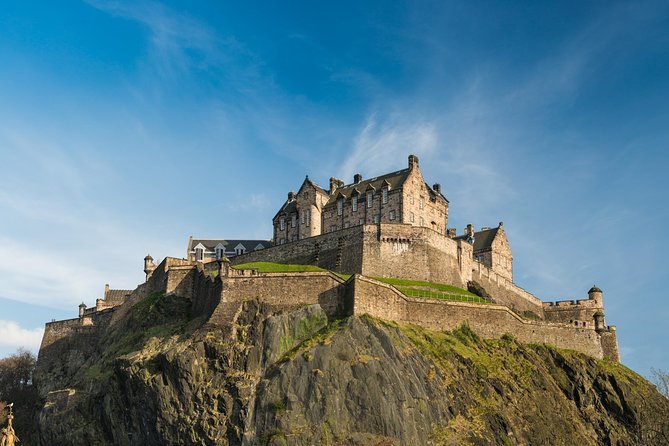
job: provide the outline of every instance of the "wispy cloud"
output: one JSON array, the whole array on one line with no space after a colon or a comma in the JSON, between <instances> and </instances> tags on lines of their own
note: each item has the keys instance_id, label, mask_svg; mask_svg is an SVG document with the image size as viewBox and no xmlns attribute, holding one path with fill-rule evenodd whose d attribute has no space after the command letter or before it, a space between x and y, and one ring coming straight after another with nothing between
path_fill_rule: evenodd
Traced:
<instances>
[{"instance_id":1,"label":"wispy cloud","mask_svg":"<svg viewBox=\"0 0 669 446\"><path fill-rule=\"evenodd\" d=\"M437 141L435 129L432 123L411 119L399 113L383 116L376 112L369 115L363 127L353 142L353 147L338 172L341 178L350 178L356 172L365 173L369 176L387 171L397 164L397 159L404 159L409 152L421 156L431 154L436 147Z\"/></svg>"},{"instance_id":2,"label":"wispy cloud","mask_svg":"<svg viewBox=\"0 0 669 446\"><path fill-rule=\"evenodd\" d=\"M0 320L0 346L4 347L8 347L16 349L22 348L36 352L39 348L45 330L42 328L27 329L22 327L14 321L8 320Z\"/></svg>"}]
</instances>

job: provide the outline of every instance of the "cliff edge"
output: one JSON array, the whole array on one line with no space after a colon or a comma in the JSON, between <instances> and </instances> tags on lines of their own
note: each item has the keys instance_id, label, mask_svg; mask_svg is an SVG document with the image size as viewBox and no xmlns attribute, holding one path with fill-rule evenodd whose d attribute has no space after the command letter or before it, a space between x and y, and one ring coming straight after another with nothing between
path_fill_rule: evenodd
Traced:
<instances>
[{"instance_id":1,"label":"cliff edge","mask_svg":"<svg viewBox=\"0 0 669 446\"><path fill-rule=\"evenodd\" d=\"M192 445L513 445L517 444L588 445L667 444L669 401L658 393L654 386L622 365L545 345L521 344L510 336L484 341L465 326L451 332L438 332L363 316L333 319L317 304L279 310L258 300L245 301L230 327L222 329L190 315L190 298L156 292L131 306L102 336L76 341L66 337L51 347L67 353L40 365L35 379L45 403L39 415L40 444Z\"/></svg>"}]
</instances>

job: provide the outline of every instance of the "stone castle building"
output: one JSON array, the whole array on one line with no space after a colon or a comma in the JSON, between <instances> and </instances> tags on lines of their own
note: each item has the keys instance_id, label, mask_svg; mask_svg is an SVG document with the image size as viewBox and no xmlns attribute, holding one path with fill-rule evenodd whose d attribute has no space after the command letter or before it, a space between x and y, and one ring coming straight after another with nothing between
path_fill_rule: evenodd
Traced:
<instances>
[{"instance_id":1,"label":"stone castle building","mask_svg":"<svg viewBox=\"0 0 669 446\"><path fill-rule=\"evenodd\" d=\"M81 304L78 318L47 323L40 351L40 360L44 367L65 357L62 349L86 348L73 341L84 334L89 337L101 335L133 305L155 292L175 293L189 298L192 303L191 315L204 318L209 326L234 332L241 305L250 300L259 300L277 309L318 303L331 318L363 314L404 323L412 323L436 330L452 330L465 322L482 337L493 338L509 333L522 342L545 343L582 352L595 357L619 361L616 327L605 324L603 292L595 285L589 290L587 299L570 299L546 303L513 281L513 254L502 223L477 231L469 224L461 235L448 226L449 203L438 184L428 185L421 173L417 156L409 155L407 169L367 179L357 174L350 185L332 177L327 191L306 177L297 193L291 192L273 219L272 242L259 240L204 240L189 238L185 259L167 257L157 265L149 255L144 260L145 282L133 290L105 290L104 296L91 309ZM385 278L395 278L450 285L463 289L454 299L421 297L393 285ZM251 261L320 266L323 271L261 273L248 267ZM476 293L485 302L468 300L471 296L465 289Z\"/></svg>"}]
</instances>

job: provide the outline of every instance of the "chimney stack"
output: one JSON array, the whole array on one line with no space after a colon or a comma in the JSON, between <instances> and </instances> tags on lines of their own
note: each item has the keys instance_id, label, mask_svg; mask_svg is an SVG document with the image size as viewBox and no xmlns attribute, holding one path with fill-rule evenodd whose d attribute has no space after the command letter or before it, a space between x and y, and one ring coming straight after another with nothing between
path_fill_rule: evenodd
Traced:
<instances>
[{"instance_id":1,"label":"chimney stack","mask_svg":"<svg viewBox=\"0 0 669 446\"><path fill-rule=\"evenodd\" d=\"M357 184L361 182L362 181L362 177L361 174L357 173L354 176L354 184Z\"/></svg>"},{"instance_id":2,"label":"chimney stack","mask_svg":"<svg viewBox=\"0 0 669 446\"><path fill-rule=\"evenodd\" d=\"M413 169L414 167L418 167L419 163L418 157L417 156L412 154L413 155L409 155L408 160L408 165L409 169Z\"/></svg>"},{"instance_id":3,"label":"chimney stack","mask_svg":"<svg viewBox=\"0 0 669 446\"><path fill-rule=\"evenodd\" d=\"M437 193L441 194L441 185L439 183L435 183L433 186L433 190Z\"/></svg>"},{"instance_id":4,"label":"chimney stack","mask_svg":"<svg viewBox=\"0 0 669 446\"><path fill-rule=\"evenodd\" d=\"M472 224L468 224L465 229L464 231L466 236L471 236L473 237L475 230L474 232L474 228Z\"/></svg>"},{"instance_id":5,"label":"chimney stack","mask_svg":"<svg viewBox=\"0 0 669 446\"><path fill-rule=\"evenodd\" d=\"M332 177L330 179L330 192L329 190L330 195L332 195L336 189L344 185L343 181L339 179Z\"/></svg>"},{"instance_id":6,"label":"chimney stack","mask_svg":"<svg viewBox=\"0 0 669 446\"><path fill-rule=\"evenodd\" d=\"M295 195L293 191L289 191L287 195L289 203L291 200L292 202L294 198L294 194Z\"/></svg>"}]
</instances>

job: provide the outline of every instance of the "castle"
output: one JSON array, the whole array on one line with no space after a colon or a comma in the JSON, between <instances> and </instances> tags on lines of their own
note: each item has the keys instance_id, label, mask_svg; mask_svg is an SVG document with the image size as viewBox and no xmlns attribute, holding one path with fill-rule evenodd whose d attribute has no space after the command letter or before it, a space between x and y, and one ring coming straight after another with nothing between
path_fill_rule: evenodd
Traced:
<instances>
[{"instance_id":1,"label":"castle","mask_svg":"<svg viewBox=\"0 0 669 446\"><path fill-rule=\"evenodd\" d=\"M350 185L331 177L329 190L321 188L307 177L296 193L291 192L272 220L273 234L271 242L249 241L242 251L234 241L230 255L220 240L189 240L185 259L167 257L157 266L149 255L144 260L145 282L133 290L112 290L106 285L104 297L91 308L81 305L78 318L47 323L39 355L41 367L63 359L63 349L73 349L72 338L100 336L132 306L154 292L176 293L191 299L193 316L205 318L207 326L229 331L234 337L235 320L244 302L256 299L277 309L317 303L333 318L363 314L404 323L412 323L436 330L451 330L466 322L481 337L492 338L510 334L522 342L545 343L582 352L597 358L619 361L616 327L605 324L602 290L595 286L589 290L587 299L545 302L513 283L513 256L503 225L477 231L469 224L461 236L448 226L448 201L438 184L428 185L421 174L418 157L409 155L407 168L365 180L357 173ZM247 266L251 261L318 266L320 271L261 272ZM434 297L420 289L444 283L462 290ZM412 282L414 288L395 285L391 278Z\"/></svg>"}]
</instances>

